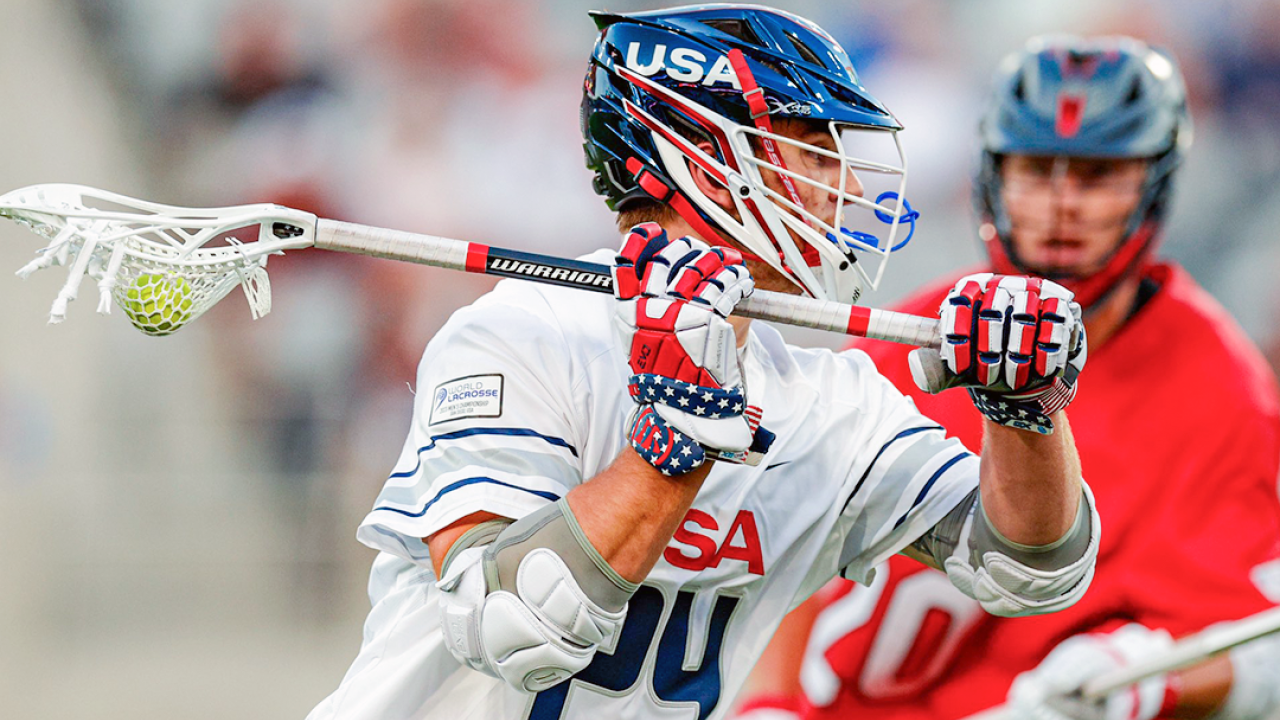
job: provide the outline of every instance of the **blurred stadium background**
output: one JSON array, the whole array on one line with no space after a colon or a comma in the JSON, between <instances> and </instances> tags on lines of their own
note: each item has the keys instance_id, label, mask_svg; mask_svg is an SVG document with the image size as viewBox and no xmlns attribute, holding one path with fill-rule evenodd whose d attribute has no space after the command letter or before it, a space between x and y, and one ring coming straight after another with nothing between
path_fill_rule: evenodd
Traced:
<instances>
[{"instance_id":1,"label":"blurred stadium background","mask_svg":"<svg viewBox=\"0 0 1280 720\"><path fill-rule=\"evenodd\" d=\"M354 529L392 466L407 427L415 366L422 347L451 311L490 288L491 280L361 258L304 252L271 261L276 310L254 323L238 290L195 326L165 340L146 338L121 318L96 316L92 297L74 304L66 325L44 324L63 275L46 271L23 283L10 276L39 246L38 239L6 223L0 234L0 414L0 718L300 718L337 683L359 645L369 553L354 541ZM164 202L193 206L274 200L347 220L570 255L616 241L609 214L590 189L576 134L581 72L595 32L581 0L0 0L7 30L0 51L4 93L0 189L53 181L85 183ZM980 257L968 205L973 133L983 91L997 59L1039 31L1128 32L1173 49L1189 79L1197 134L1164 247L1225 303L1265 349L1276 344L1280 152L1280 5L1272 0L895 0L779 0L773 4L819 21L848 47L866 84L905 122L912 202L924 213L916 239L888 268L887 286L867 301L883 305L927 278ZM837 344L840 338L793 332L798 342ZM649 9L659 3L615 0L609 9Z\"/></svg>"}]
</instances>

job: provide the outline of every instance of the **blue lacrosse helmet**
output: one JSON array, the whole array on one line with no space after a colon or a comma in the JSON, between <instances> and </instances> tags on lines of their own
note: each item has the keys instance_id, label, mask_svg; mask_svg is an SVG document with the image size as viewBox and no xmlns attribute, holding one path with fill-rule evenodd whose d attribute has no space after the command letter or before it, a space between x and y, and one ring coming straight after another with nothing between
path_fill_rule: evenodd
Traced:
<instances>
[{"instance_id":1,"label":"blue lacrosse helmet","mask_svg":"<svg viewBox=\"0 0 1280 720\"><path fill-rule=\"evenodd\" d=\"M974 188L975 205L982 223L980 234L997 272L1040 275L1044 273L1023 263L1014 249L1010 220L1001 200L1000 159L1009 155L1102 159L1148 159L1141 198L1128 220L1125 236L1112 252L1104 267L1088 277L1054 277L1073 290L1084 307L1096 304L1146 263L1155 247L1165 217L1175 172L1193 138L1183 79L1171 56L1130 37L1086 38L1058 35L1032 38L1023 50L1005 57L995 75L994 89L980 125L981 156Z\"/></svg>"},{"instance_id":2,"label":"blue lacrosse helmet","mask_svg":"<svg viewBox=\"0 0 1280 720\"><path fill-rule=\"evenodd\" d=\"M795 15L769 8L736 4L709 4L638 13L592 12L600 32L586 74L580 118L587 166L595 172L594 188L616 212L647 203L667 204L710 242L732 241L749 254L769 263L813 296L853 302L866 286L873 288L889 252L905 243L893 238L902 223L914 227L915 214L901 199L905 184L905 161L897 144L898 121L861 86L846 51L821 28ZM836 187L789 173L776 148L784 143L840 160L848 170L869 168L847 154L840 136L849 129L870 131L894 146L896 162L875 162L875 172L895 178L895 186L870 200L848 191L844 172ZM772 123L782 119L806 121L834 134L836 153L774 133ZM795 185L807 183L837 199L833 215L821 217L803 204ZM887 236L849 230L844 209L870 211L866 215L890 226ZM732 193L734 211L727 210L698 189L691 167ZM784 193L766 186L760 170L772 170L786 186ZM864 269L866 253L880 256L882 266L873 274ZM854 250L865 253L861 266Z\"/></svg>"}]
</instances>

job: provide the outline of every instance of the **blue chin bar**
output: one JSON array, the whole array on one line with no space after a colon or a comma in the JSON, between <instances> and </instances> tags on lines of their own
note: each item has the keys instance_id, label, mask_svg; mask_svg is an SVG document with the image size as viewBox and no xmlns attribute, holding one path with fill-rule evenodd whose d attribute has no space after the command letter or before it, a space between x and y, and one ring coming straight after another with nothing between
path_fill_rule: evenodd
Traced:
<instances>
[{"instance_id":1,"label":"blue chin bar","mask_svg":"<svg viewBox=\"0 0 1280 720\"><path fill-rule=\"evenodd\" d=\"M827 238L838 245L855 250L871 250L881 252L886 250L884 241L872 234L840 227L841 238L837 239L832 233L827 233ZM908 225L908 232L905 238L892 247L886 248L889 253L898 251L909 243L913 236L920 213L912 209L908 201L901 199L901 208L905 211L898 220L900 225ZM893 191L887 191L880 194L874 202L880 206L886 200L899 200L899 194ZM875 215L881 222L892 225L894 216L877 208Z\"/></svg>"}]
</instances>

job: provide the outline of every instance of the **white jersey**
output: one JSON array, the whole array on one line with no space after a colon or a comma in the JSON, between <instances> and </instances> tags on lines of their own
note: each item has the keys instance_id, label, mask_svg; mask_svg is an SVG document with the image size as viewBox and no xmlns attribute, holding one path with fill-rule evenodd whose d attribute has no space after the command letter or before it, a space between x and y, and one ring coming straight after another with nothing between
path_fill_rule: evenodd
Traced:
<instances>
[{"instance_id":1,"label":"white jersey","mask_svg":"<svg viewBox=\"0 0 1280 720\"><path fill-rule=\"evenodd\" d=\"M361 653L336 692L313 711L311 718L484 720L492 719L665 718L685 720L722 718L785 613L839 572L864 582L873 568L923 534L977 485L978 460L881 377L865 353L792 348L767 326L754 323L742 359L749 399L763 410L762 425L777 436L764 462L755 467L716 463L667 550L629 603L626 621L614 646L600 649L591 665L569 681L532 696L456 662L443 644L434 578L424 538L469 514L483 510L516 519L558 499L608 466L626 445L623 422L634 405L627 392L628 364L612 333L613 298L517 281L503 281L492 293L456 313L429 345L420 366L413 424L400 461L358 532L359 540L380 551L369 587L373 604Z\"/></svg>"}]
</instances>

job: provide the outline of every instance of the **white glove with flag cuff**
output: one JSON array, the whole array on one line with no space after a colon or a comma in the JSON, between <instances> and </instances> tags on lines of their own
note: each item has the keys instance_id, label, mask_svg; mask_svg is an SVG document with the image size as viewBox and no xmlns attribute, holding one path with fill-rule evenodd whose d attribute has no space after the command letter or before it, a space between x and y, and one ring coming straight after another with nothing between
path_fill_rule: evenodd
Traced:
<instances>
[{"instance_id":1,"label":"white glove with flag cuff","mask_svg":"<svg viewBox=\"0 0 1280 720\"><path fill-rule=\"evenodd\" d=\"M1173 645L1172 637L1165 630L1153 630L1131 622L1111 633L1077 635L1062 642L1035 669L1020 675L1014 681L1008 697L1009 717L1025 720L1152 720L1176 706L1176 692L1163 674L1151 677L1135 685L1118 690L1106 698L1094 701L1086 700L1081 693L1082 686L1093 678L1166 651Z\"/></svg>"},{"instance_id":2,"label":"white glove with flag cuff","mask_svg":"<svg viewBox=\"0 0 1280 720\"><path fill-rule=\"evenodd\" d=\"M638 406L627 422L626 430L629 441L638 454L666 474L680 474L698 467L708 457L736 462L758 462L772 436L759 428L760 410L748 406L732 325L725 320L739 301L750 295L755 285L738 252L730 248L713 248L694 238L669 239L659 225L648 223L634 227L626 237L612 269L617 306L614 325L622 347L627 352L632 373L627 387Z\"/></svg>"},{"instance_id":3,"label":"white glove with flag cuff","mask_svg":"<svg viewBox=\"0 0 1280 720\"><path fill-rule=\"evenodd\" d=\"M1088 355L1081 309L1071 291L1049 280L982 273L960 278L940 307L941 348L919 348L908 356L914 381L924 392L936 393L955 386L968 388L978 410L998 424L1048 434L1054 429L1049 416L1067 406L1075 396L1077 379Z\"/></svg>"}]
</instances>

